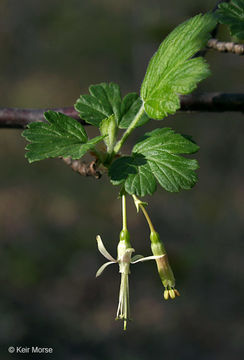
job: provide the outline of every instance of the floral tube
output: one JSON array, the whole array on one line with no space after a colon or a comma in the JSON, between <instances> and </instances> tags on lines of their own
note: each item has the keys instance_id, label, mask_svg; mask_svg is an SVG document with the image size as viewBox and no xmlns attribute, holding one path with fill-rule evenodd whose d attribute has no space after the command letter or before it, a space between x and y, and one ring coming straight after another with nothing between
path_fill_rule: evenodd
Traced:
<instances>
[{"instance_id":1,"label":"floral tube","mask_svg":"<svg viewBox=\"0 0 244 360\"><path fill-rule=\"evenodd\" d=\"M165 288L164 295L165 300L167 300L170 296L170 298L174 299L176 295L179 296L179 292L175 288L175 280L173 272L169 263L168 257L162 241L161 241L158 233L154 231L152 231L150 235L152 253L153 253L154 256L164 255L162 257L158 258L155 260L157 265L158 272L161 280Z\"/></svg>"}]
</instances>

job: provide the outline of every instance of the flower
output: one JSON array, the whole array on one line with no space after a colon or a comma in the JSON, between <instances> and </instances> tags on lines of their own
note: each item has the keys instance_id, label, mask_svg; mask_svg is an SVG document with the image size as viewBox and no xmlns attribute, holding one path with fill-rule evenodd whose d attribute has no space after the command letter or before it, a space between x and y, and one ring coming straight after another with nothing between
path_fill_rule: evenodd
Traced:
<instances>
[{"instance_id":1,"label":"flower","mask_svg":"<svg viewBox=\"0 0 244 360\"><path fill-rule=\"evenodd\" d=\"M162 282L165 288L164 293L164 299L167 300L170 298L173 299L177 296L180 296L179 290L175 289L175 280L173 272L169 263L168 257L163 244L161 240L160 239L159 235L156 231L152 231L150 235L151 244L151 248L154 255L160 255L164 254L164 257L156 259L156 262L159 275Z\"/></svg>"},{"instance_id":2,"label":"flower","mask_svg":"<svg viewBox=\"0 0 244 360\"><path fill-rule=\"evenodd\" d=\"M129 292L129 279L128 275L130 274L130 264L134 264L145 261L158 259L163 257L165 255L144 257L141 255L135 255L134 257L130 257L135 250L130 247L126 247L122 241L119 241L118 248L118 255L117 260L112 257L108 252L105 247L99 234L96 238L99 252L109 261L103 264L98 270L96 274L96 277L100 276L107 266L116 263L119 265L119 271L121 274L121 279L119 295L119 302L117 310L116 320L120 319L124 321L124 330L126 330L127 325L127 321L130 320L130 315Z\"/></svg>"},{"instance_id":3,"label":"flower","mask_svg":"<svg viewBox=\"0 0 244 360\"><path fill-rule=\"evenodd\" d=\"M134 195L132 195L138 213L140 209L141 209L145 217L147 222L150 229L150 236L151 246L152 252L155 257L156 262L159 275L162 282L165 288L164 293L164 297L166 301L169 297L173 300L176 296L180 296L180 293L175 288L175 280L173 272L170 266L167 254L163 243L160 239L159 234L155 230L150 218L145 208L146 205L149 205L145 202L143 202Z\"/></svg>"}]
</instances>

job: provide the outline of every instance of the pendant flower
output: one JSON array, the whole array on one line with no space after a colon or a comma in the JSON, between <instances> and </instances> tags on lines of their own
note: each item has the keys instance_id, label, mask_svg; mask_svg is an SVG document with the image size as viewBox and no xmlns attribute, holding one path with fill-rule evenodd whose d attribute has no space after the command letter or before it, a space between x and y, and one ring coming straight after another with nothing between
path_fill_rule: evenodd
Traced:
<instances>
[{"instance_id":1,"label":"pendant flower","mask_svg":"<svg viewBox=\"0 0 244 360\"><path fill-rule=\"evenodd\" d=\"M143 202L134 195L132 195L137 212L141 209L146 219L150 229L150 237L152 253L154 254L156 262L159 275L163 285L165 289L164 292L164 299L167 300L170 298L173 299L177 296L181 296L179 292L175 287L175 280L173 272L169 263L168 257L163 243L160 239L159 234L155 230L150 218L145 208L146 205L149 205L145 202Z\"/></svg>"},{"instance_id":2,"label":"pendant flower","mask_svg":"<svg viewBox=\"0 0 244 360\"><path fill-rule=\"evenodd\" d=\"M119 302L117 310L116 320L120 319L124 321L124 330L126 330L127 325L127 321L130 320L129 290L129 280L128 276L130 273L130 264L134 264L145 261L158 259L163 257L165 255L144 257L141 255L136 255L131 257L132 253L136 250L130 247L120 247L120 241L118 247L118 256L117 260L112 257L108 252L105 247L99 234L96 238L99 252L109 261L102 265L98 270L96 274L96 277L100 276L107 266L116 263L119 265L119 271L121 274L121 280L119 296Z\"/></svg>"},{"instance_id":3,"label":"pendant flower","mask_svg":"<svg viewBox=\"0 0 244 360\"><path fill-rule=\"evenodd\" d=\"M177 296L180 296L179 290L175 289L175 280L173 272L169 263L168 257L163 244L161 240L160 239L159 235L156 231L152 231L150 235L151 244L151 248L154 255L157 255L164 254L163 258L156 259L156 262L159 275L163 284L165 288L164 293L164 299L167 300L170 298L173 299Z\"/></svg>"}]
</instances>

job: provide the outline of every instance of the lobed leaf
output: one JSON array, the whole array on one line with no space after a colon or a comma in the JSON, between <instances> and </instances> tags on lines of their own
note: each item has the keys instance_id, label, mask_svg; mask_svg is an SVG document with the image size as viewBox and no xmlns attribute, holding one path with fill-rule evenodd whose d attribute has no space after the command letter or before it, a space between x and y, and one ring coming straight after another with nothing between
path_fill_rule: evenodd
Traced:
<instances>
[{"instance_id":1,"label":"lobed leaf","mask_svg":"<svg viewBox=\"0 0 244 360\"><path fill-rule=\"evenodd\" d=\"M64 114L52 111L44 112L44 116L48 123L40 122L34 122L28 125L28 128L21 135L31 142L26 147L27 152L26 157L30 163L36 161L51 157L52 158L61 156L64 157L71 157L74 159L79 159L89 150L93 148L99 142L105 137L103 136L99 136L89 140L83 126L76 120L65 115Z\"/></svg>"},{"instance_id":2,"label":"lobed leaf","mask_svg":"<svg viewBox=\"0 0 244 360\"><path fill-rule=\"evenodd\" d=\"M179 134L174 133L170 128L164 128L155 130L146 134L134 147L132 151L132 156L123 157L115 161L110 167L109 174L114 185L123 184L127 193L142 196L153 193L156 189L157 182L166 190L170 192L177 192L183 189L190 189L197 181L197 176L195 171L198 167L197 161L180 156L177 154L190 154L198 151L199 147L188 138Z\"/></svg>"},{"instance_id":3,"label":"lobed leaf","mask_svg":"<svg viewBox=\"0 0 244 360\"><path fill-rule=\"evenodd\" d=\"M176 112L180 107L179 95L183 94L187 94L193 91L196 87L198 82L206 78L210 73L208 66L204 59L200 57L191 59L193 55L205 46L210 36L210 32L217 23L212 14L199 14L180 25L170 33L166 39L162 43L159 48L150 61L141 88L141 97L144 103L145 110L148 116L154 119L161 119L168 115Z\"/></svg>"},{"instance_id":4,"label":"lobed leaf","mask_svg":"<svg viewBox=\"0 0 244 360\"><path fill-rule=\"evenodd\" d=\"M76 101L75 108L78 113L82 119L91 124L95 126L99 126L102 120L114 114L118 124L120 117L121 98L120 89L118 85L114 83L100 83L102 84L92 85L89 88L90 95L81 95L79 99Z\"/></svg>"}]
</instances>

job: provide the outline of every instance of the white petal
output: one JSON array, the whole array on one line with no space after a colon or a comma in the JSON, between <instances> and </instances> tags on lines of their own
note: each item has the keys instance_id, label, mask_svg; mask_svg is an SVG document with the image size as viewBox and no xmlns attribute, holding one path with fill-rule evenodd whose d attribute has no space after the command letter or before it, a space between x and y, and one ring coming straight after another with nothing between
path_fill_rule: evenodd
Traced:
<instances>
[{"instance_id":1,"label":"white petal","mask_svg":"<svg viewBox=\"0 0 244 360\"><path fill-rule=\"evenodd\" d=\"M97 241L98 249L100 252L104 257L112 262L117 262L108 252L103 244L102 240L100 236L101 235L97 235L96 239Z\"/></svg>"},{"instance_id":2,"label":"white petal","mask_svg":"<svg viewBox=\"0 0 244 360\"><path fill-rule=\"evenodd\" d=\"M131 261L132 264L139 263L137 262L142 262L146 261L153 260L161 258L165 256L165 253L164 255L154 256L150 256L141 258L135 261Z\"/></svg>"},{"instance_id":3,"label":"white petal","mask_svg":"<svg viewBox=\"0 0 244 360\"><path fill-rule=\"evenodd\" d=\"M111 262L107 262L102 265L98 270L96 274L96 277L100 276L107 266L112 265L110 264L114 264L114 261L109 261Z\"/></svg>"}]
</instances>

